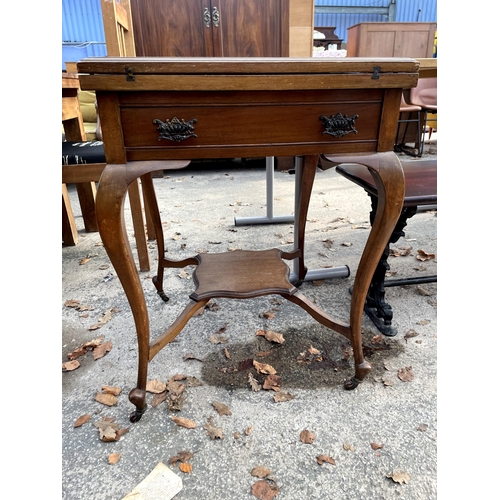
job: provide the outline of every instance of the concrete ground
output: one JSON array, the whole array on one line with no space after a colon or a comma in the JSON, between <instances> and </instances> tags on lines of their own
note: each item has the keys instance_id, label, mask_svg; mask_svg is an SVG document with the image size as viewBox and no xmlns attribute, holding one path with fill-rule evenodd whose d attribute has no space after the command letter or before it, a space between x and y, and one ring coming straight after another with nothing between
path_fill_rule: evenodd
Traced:
<instances>
[{"instance_id":1,"label":"concrete ground","mask_svg":"<svg viewBox=\"0 0 500 500\"><path fill-rule=\"evenodd\" d=\"M437 283L386 289L386 299L393 308L397 337L382 337L366 316L363 323L363 344L373 372L353 391L344 391L342 381L354 373L347 340L314 321L304 310L273 295L249 300L217 300L199 316L193 318L173 343L164 348L149 365L148 379L166 383L177 374L186 387L179 403L170 398L153 407L154 393L148 393L148 409L140 421L132 425L128 417L133 408L127 397L136 382L137 359L135 330L130 309L97 233L85 234L76 200L74 206L81 237L77 247L62 247L62 361L83 344L101 336L109 351L96 361L91 350L79 359L79 368L62 373L62 498L66 500L119 500L128 495L161 461L182 479L182 488L175 500L216 500L253 499L252 486L263 479L250 474L259 465L270 471L261 485L279 500L372 499L437 499ZM234 217L265 216L265 164L230 164L174 170L154 180L163 220L169 258L182 258L205 250L212 253L237 249L292 248L293 224L235 226ZM368 231L369 198L364 191L331 170L317 172L306 231L306 263L309 269L348 265L351 276L304 283L300 288L306 296L341 319L348 320L349 293ZM420 212L408 221L405 240L397 242L394 248L412 248L408 255L388 259L396 277L437 274L437 211ZM157 295L150 279L156 271L141 272L153 336L162 332L183 307L194 288L189 266L184 274L178 269L167 270L165 281L170 301L165 304ZM251 365L252 358L273 366L282 380L281 392L294 396L288 401L274 402L275 390L251 390L249 374L262 384L264 378ZM289 215L293 212L294 175L276 170L274 184L274 215ZM129 429L117 440L104 442L95 423L110 416L119 429ZM95 400L104 385L122 389L112 407ZM283 345L255 334L268 329L284 336ZM426 145L424 159L437 156L437 133ZM188 429L176 424L171 417L190 419L197 427ZM184 473L174 459L189 451ZM418 249L436 256L422 263L416 258ZM315 435L311 443L301 441L304 429ZM213 403L224 403L230 411L220 415ZM330 456L334 463L317 463L320 455ZM212 428L221 429L222 438L208 435ZM87 415L89 420L75 428L78 418ZM150 243L153 267L156 263L154 243ZM134 498L171 498L155 495ZM414 161L411 157L402 155L401 160ZM110 455L119 461L110 465ZM130 220L128 205L124 215Z\"/></svg>"}]
</instances>

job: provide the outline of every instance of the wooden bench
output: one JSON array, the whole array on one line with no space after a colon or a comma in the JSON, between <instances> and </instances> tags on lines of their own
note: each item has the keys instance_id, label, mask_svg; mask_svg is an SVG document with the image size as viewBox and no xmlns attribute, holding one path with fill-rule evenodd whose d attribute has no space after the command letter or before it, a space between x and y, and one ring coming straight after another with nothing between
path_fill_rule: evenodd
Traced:
<instances>
[{"instance_id":1,"label":"wooden bench","mask_svg":"<svg viewBox=\"0 0 500 500\"><path fill-rule=\"evenodd\" d=\"M398 286L437 282L437 275L396 279L385 279L386 274L390 267L387 261L389 255L391 243L396 243L404 234L404 229L409 218L416 214L420 206L429 209L437 205L437 160L401 161L405 176L405 195L403 207L401 214L387 246L374 273L366 299L364 310L381 333L388 336L393 336L397 334L397 329L392 326L393 312L391 307L385 300L385 287ZM378 198L378 190L368 169L362 165L354 164L345 164L336 167L336 171L349 180L362 187L370 197L372 206L370 220L371 224L376 213ZM321 159L328 161L327 155Z\"/></svg>"}]
</instances>

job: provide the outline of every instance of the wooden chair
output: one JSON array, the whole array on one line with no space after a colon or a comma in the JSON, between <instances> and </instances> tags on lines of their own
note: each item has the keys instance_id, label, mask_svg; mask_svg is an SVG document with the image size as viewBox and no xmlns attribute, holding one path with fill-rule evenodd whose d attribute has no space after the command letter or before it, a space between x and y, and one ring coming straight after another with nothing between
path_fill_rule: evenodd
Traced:
<instances>
[{"instance_id":1,"label":"wooden chair","mask_svg":"<svg viewBox=\"0 0 500 500\"><path fill-rule=\"evenodd\" d=\"M412 104L408 104L403 93L401 97L400 111L396 136L396 142L394 150L397 152L402 152L414 157L421 156L423 149L422 144L423 144L420 132L422 107ZM414 143L414 148L407 147L407 142ZM409 133L410 138L406 137ZM405 127L401 127L403 123ZM409 126L414 123L414 125Z\"/></svg>"},{"instance_id":2,"label":"wooden chair","mask_svg":"<svg viewBox=\"0 0 500 500\"><path fill-rule=\"evenodd\" d=\"M389 256L390 244L396 243L398 239L404 236L404 230L408 219L415 215L420 207L428 209L437 205L437 160L419 160L415 161L401 162L405 176L405 196L402 212L372 278L365 304L364 310L380 332L387 336L393 336L397 334L397 329L392 326L393 312L391 307L385 300L385 287L398 286L437 282L437 275L385 280L386 273L390 267L387 261ZM378 191L372 176L366 167L358 164L346 164L335 167L338 173L363 188L371 198L372 210L370 214L370 222L373 223L373 218L376 212L378 197ZM321 157L323 168L328 164L329 158L327 154Z\"/></svg>"},{"instance_id":3,"label":"wooden chair","mask_svg":"<svg viewBox=\"0 0 500 500\"><path fill-rule=\"evenodd\" d=\"M427 125L428 114L437 114L437 77L430 78L419 78L418 82L416 87L410 89L409 100L411 105L420 106L424 115L424 123L421 131L420 148L419 156L422 155ZM430 138L432 132L430 132L429 137Z\"/></svg>"}]
</instances>

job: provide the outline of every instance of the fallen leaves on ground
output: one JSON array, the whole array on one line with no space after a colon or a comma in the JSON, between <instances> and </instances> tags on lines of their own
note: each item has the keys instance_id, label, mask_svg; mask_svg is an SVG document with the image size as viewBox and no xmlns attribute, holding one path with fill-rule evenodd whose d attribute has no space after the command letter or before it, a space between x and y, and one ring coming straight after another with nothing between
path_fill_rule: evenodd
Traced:
<instances>
[{"instance_id":1,"label":"fallen leaves on ground","mask_svg":"<svg viewBox=\"0 0 500 500\"><path fill-rule=\"evenodd\" d=\"M280 344L283 344L285 341L283 335L270 330L264 330L260 329L256 332L256 336L264 336L268 341L273 342Z\"/></svg>"},{"instance_id":2,"label":"fallen leaves on ground","mask_svg":"<svg viewBox=\"0 0 500 500\"><path fill-rule=\"evenodd\" d=\"M331 457L327 455L320 455L316 457L317 462L319 465L323 465L323 463L329 463L333 465L337 465L336 464L335 460Z\"/></svg>"},{"instance_id":3,"label":"fallen leaves on ground","mask_svg":"<svg viewBox=\"0 0 500 500\"><path fill-rule=\"evenodd\" d=\"M279 489L276 484L272 484L265 480L261 479L252 485L251 492L254 496L260 500L271 500L279 493Z\"/></svg>"},{"instance_id":4,"label":"fallen leaves on ground","mask_svg":"<svg viewBox=\"0 0 500 500\"><path fill-rule=\"evenodd\" d=\"M103 357L106 353L111 351L112 347L112 343L108 341L103 343L97 347L93 350L93 354L94 360L97 360Z\"/></svg>"},{"instance_id":5,"label":"fallen leaves on ground","mask_svg":"<svg viewBox=\"0 0 500 500\"><path fill-rule=\"evenodd\" d=\"M344 445L343 443L343 447L345 451L355 451L354 445L345 443Z\"/></svg>"},{"instance_id":6,"label":"fallen leaves on ground","mask_svg":"<svg viewBox=\"0 0 500 500\"><path fill-rule=\"evenodd\" d=\"M324 361L320 351L311 345L306 351L301 352L297 358L298 364L309 364L314 361L319 362Z\"/></svg>"},{"instance_id":7,"label":"fallen leaves on ground","mask_svg":"<svg viewBox=\"0 0 500 500\"><path fill-rule=\"evenodd\" d=\"M410 255L412 248L411 246L407 247L391 248L389 252L389 255L395 257L402 257Z\"/></svg>"},{"instance_id":8,"label":"fallen leaves on ground","mask_svg":"<svg viewBox=\"0 0 500 500\"><path fill-rule=\"evenodd\" d=\"M220 416L227 415L232 415L232 413L230 409L226 404L218 402L212 402L212 404Z\"/></svg>"},{"instance_id":9,"label":"fallen leaves on ground","mask_svg":"<svg viewBox=\"0 0 500 500\"><path fill-rule=\"evenodd\" d=\"M129 427L125 428L121 428L119 424L114 424L114 417L108 417L104 416L101 420L94 423L94 426L98 428L99 432L99 436L102 441L107 442L111 442L118 441L129 429Z\"/></svg>"},{"instance_id":10,"label":"fallen leaves on ground","mask_svg":"<svg viewBox=\"0 0 500 500\"><path fill-rule=\"evenodd\" d=\"M103 392L108 394L112 394L115 396L119 396L119 393L120 395L122 389L118 387L110 386L106 386L106 385L101 388Z\"/></svg>"},{"instance_id":11,"label":"fallen leaves on ground","mask_svg":"<svg viewBox=\"0 0 500 500\"><path fill-rule=\"evenodd\" d=\"M169 459L169 463L175 466L177 465L177 462L185 463L189 460L194 456L194 453L190 452L186 450L184 450L179 452L174 456Z\"/></svg>"},{"instance_id":12,"label":"fallen leaves on ground","mask_svg":"<svg viewBox=\"0 0 500 500\"><path fill-rule=\"evenodd\" d=\"M72 371L76 369L80 366L80 362L76 360L72 360L74 361L70 361L63 363L62 364L62 371L65 372Z\"/></svg>"},{"instance_id":13,"label":"fallen leaves on ground","mask_svg":"<svg viewBox=\"0 0 500 500\"><path fill-rule=\"evenodd\" d=\"M81 426L86 423L90 420L90 414L86 414L79 417L75 422L73 427L76 428Z\"/></svg>"},{"instance_id":14,"label":"fallen leaves on ground","mask_svg":"<svg viewBox=\"0 0 500 500\"><path fill-rule=\"evenodd\" d=\"M112 454L111 453L108 457L108 462L110 465L114 465L115 464L120 460L121 456L120 454L116 453Z\"/></svg>"},{"instance_id":15,"label":"fallen leaves on ground","mask_svg":"<svg viewBox=\"0 0 500 500\"><path fill-rule=\"evenodd\" d=\"M209 336L208 339L212 344L217 344L226 343L227 341L227 337L221 335L216 333Z\"/></svg>"},{"instance_id":16,"label":"fallen leaves on ground","mask_svg":"<svg viewBox=\"0 0 500 500\"><path fill-rule=\"evenodd\" d=\"M112 394L106 393L97 393L95 397L95 401L108 406L112 406L116 405L118 401L116 397Z\"/></svg>"},{"instance_id":17,"label":"fallen leaves on ground","mask_svg":"<svg viewBox=\"0 0 500 500\"><path fill-rule=\"evenodd\" d=\"M192 470L192 464L188 463L182 463L179 465L179 469L183 472L186 473L190 473Z\"/></svg>"},{"instance_id":18,"label":"fallen leaves on ground","mask_svg":"<svg viewBox=\"0 0 500 500\"><path fill-rule=\"evenodd\" d=\"M248 375L248 379L252 390L256 392L261 390L262 389L262 385L256 380L252 374L253 373L249 373Z\"/></svg>"},{"instance_id":19,"label":"fallen leaves on ground","mask_svg":"<svg viewBox=\"0 0 500 500\"><path fill-rule=\"evenodd\" d=\"M156 379L148 381L147 380L146 387L146 391L155 394L159 394L165 391L166 391L167 384Z\"/></svg>"},{"instance_id":20,"label":"fallen leaves on ground","mask_svg":"<svg viewBox=\"0 0 500 500\"><path fill-rule=\"evenodd\" d=\"M207 431L207 435L213 440L218 439L223 439L223 433L222 428L218 428L214 426L213 417L210 416L208 422L203 426L206 430Z\"/></svg>"},{"instance_id":21,"label":"fallen leaves on ground","mask_svg":"<svg viewBox=\"0 0 500 500\"><path fill-rule=\"evenodd\" d=\"M300 434L300 441L306 444L312 444L315 438L315 436L311 431L307 430L303 430Z\"/></svg>"},{"instance_id":22,"label":"fallen leaves on ground","mask_svg":"<svg viewBox=\"0 0 500 500\"><path fill-rule=\"evenodd\" d=\"M263 389L268 390L273 390L277 392L279 392L281 387L282 379L280 376L276 375L268 375L264 381L263 388Z\"/></svg>"},{"instance_id":23,"label":"fallen leaves on ground","mask_svg":"<svg viewBox=\"0 0 500 500\"><path fill-rule=\"evenodd\" d=\"M406 382L412 381L414 379L414 375L411 366L403 368L402 368L398 370L398 377L401 381Z\"/></svg>"},{"instance_id":24,"label":"fallen leaves on ground","mask_svg":"<svg viewBox=\"0 0 500 500\"><path fill-rule=\"evenodd\" d=\"M406 483L410 480L410 476L406 472L394 471L392 473L387 475L387 477L393 479L393 481L398 483L401 484Z\"/></svg>"},{"instance_id":25,"label":"fallen leaves on ground","mask_svg":"<svg viewBox=\"0 0 500 500\"><path fill-rule=\"evenodd\" d=\"M253 365L257 371L258 373L263 374L273 375L277 373L276 371L271 365L257 362L258 361L253 360Z\"/></svg>"},{"instance_id":26,"label":"fallen leaves on ground","mask_svg":"<svg viewBox=\"0 0 500 500\"><path fill-rule=\"evenodd\" d=\"M75 308L77 310L81 312L84 311L90 311L94 309L92 306L82 305L79 300L71 299L65 301L65 307Z\"/></svg>"},{"instance_id":27,"label":"fallen leaves on ground","mask_svg":"<svg viewBox=\"0 0 500 500\"><path fill-rule=\"evenodd\" d=\"M269 475L271 472L269 469L263 466L256 466L251 470L251 474L252 476L257 477L261 479Z\"/></svg>"},{"instance_id":28,"label":"fallen leaves on ground","mask_svg":"<svg viewBox=\"0 0 500 500\"><path fill-rule=\"evenodd\" d=\"M271 319L273 319L275 317L275 313L271 311L266 311L268 312L260 313L259 316L260 318Z\"/></svg>"},{"instance_id":29,"label":"fallen leaves on ground","mask_svg":"<svg viewBox=\"0 0 500 500\"><path fill-rule=\"evenodd\" d=\"M186 418L180 417L171 416L172 421L177 425L185 428L190 429L196 428L196 424L195 422L191 420Z\"/></svg>"},{"instance_id":30,"label":"fallen leaves on ground","mask_svg":"<svg viewBox=\"0 0 500 500\"><path fill-rule=\"evenodd\" d=\"M425 252L425 251L419 249L418 251L417 249L417 254L416 258L421 261L425 261L436 258L435 257L435 254Z\"/></svg>"},{"instance_id":31,"label":"fallen leaves on ground","mask_svg":"<svg viewBox=\"0 0 500 500\"><path fill-rule=\"evenodd\" d=\"M280 402L284 402L289 401L295 397L295 396L289 393L280 392L275 395L274 396L273 398L276 403Z\"/></svg>"},{"instance_id":32,"label":"fallen leaves on ground","mask_svg":"<svg viewBox=\"0 0 500 500\"><path fill-rule=\"evenodd\" d=\"M419 335L414 329L410 329L404 336L405 341L407 342L408 339L414 337L418 336Z\"/></svg>"},{"instance_id":33,"label":"fallen leaves on ground","mask_svg":"<svg viewBox=\"0 0 500 500\"><path fill-rule=\"evenodd\" d=\"M115 313L120 312L120 309L116 308L112 308L107 311L98 319L98 323L94 324L95 325L90 326L88 330L91 331L101 328L101 327L112 319L112 315Z\"/></svg>"},{"instance_id":34,"label":"fallen leaves on ground","mask_svg":"<svg viewBox=\"0 0 500 500\"><path fill-rule=\"evenodd\" d=\"M382 449L384 446L383 444L375 443L371 443L371 448L374 450Z\"/></svg>"},{"instance_id":35,"label":"fallen leaves on ground","mask_svg":"<svg viewBox=\"0 0 500 500\"><path fill-rule=\"evenodd\" d=\"M187 396L185 392L186 384L176 380L175 381L175 376L168 380L166 385L166 389L168 393L168 409L171 411L181 411L182 407Z\"/></svg>"},{"instance_id":36,"label":"fallen leaves on ground","mask_svg":"<svg viewBox=\"0 0 500 500\"><path fill-rule=\"evenodd\" d=\"M68 359L73 360L86 354L89 350L93 350L97 347L102 343L103 338L102 336L87 342L81 344L78 348L71 352L67 354Z\"/></svg>"}]
</instances>

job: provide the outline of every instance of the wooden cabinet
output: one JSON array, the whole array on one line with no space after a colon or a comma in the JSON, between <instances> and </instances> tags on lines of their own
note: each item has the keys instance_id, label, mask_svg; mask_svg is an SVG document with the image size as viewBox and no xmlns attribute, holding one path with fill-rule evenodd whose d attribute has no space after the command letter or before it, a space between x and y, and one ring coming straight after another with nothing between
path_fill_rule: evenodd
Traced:
<instances>
[{"instance_id":1,"label":"wooden cabinet","mask_svg":"<svg viewBox=\"0 0 500 500\"><path fill-rule=\"evenodd\" d=\"M131 4L137 56L210 57L277 57L289 55L289 0L151 0L133 0Z\"/></svg>"},{"instance_id":2,"label":"wooden cabinet","mask_svg":"<svg viewBox=\"0 0 500 500\"><path fill-rule=\"evenodd\" d=\"M437 23L361 23L348 28L347 47L347 57L396 57L429 58L433 55L434 36L437 29Z\"/></svg>"}]
</instances>

